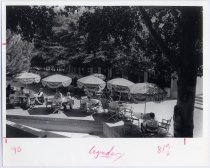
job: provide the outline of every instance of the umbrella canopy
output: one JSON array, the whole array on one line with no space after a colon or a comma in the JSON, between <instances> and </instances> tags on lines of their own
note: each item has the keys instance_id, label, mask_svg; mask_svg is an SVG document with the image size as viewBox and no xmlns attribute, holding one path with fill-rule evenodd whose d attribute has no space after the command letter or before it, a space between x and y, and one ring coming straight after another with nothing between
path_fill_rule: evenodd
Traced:
<instances>
[{"instance_id":1,"label":"umbrella canopy","mask_svg":"<svg viewBox=\"0 0 210 168\"><path fill-rule=\"evenodd\" d=\"M39 83L41 78L38 74L37 74L25 72L24 72L20 74L15 77L17 81L23 84L28 85L26 84Z\"/></svg>"},{"instance_id":2,"label":"umbrella canopy","mask_svg":"<svg viewBox=\"0 0 210 168\"><path fill-rule=\"evenodd\" d=\"M106 76L102 74L94 73L95 74L91 74L91 76L94 76L99 78L103 80L107 79L106 78Z\"/></svg>"},{"instance_id":3,"label":"umbrella canopy","mask_svg":"<svg viewBox=\"0 0 210 168\"><path fill-rule=\"evenodd\" d=\"M49 88L53 88L66 87L70 85L72 81L73 80L69 77L57 74L53 75L47 77L43 79L42 78L42 82L43 86L48 86Z\"/></svg>"},{"instance_id":4,"label":"umbrella canopy","mask_svg":"<svg viewBox=\"0 0 210 168\"><path fill-rule=\"evenodd\" d=\"M77 84L79 88L84 88L82 87L91 88L97 88L97 87L101 90L103 90L105 87L106 83L101 79L97 77L93 76L87 76L82 78L81 78L77 80Z\"/></svg>"},{"instance_id":5,"label":"umbrella canopy","mask_svg":"<svg viewBox=\"0 0 210 168\"><path fill-rule=\"evenodd\" d=\"M129 88L130 92L129 92L134 98L138 97L140 98L142 97L147 99L148 100L153 100L158 101L162 100L167 97L167 92L164 90L160 88L155 84L151 83L136 83L138 84L131 85Z\"/></svg>"},{"instance_id":6,"label":"umbrella canopy","mask_svg":"<svg viewBox=\"0 0 210 168\"><path fill-rule=\"evenodd\" d=\"M138 84L131 85L129 88L130 91L129 92L130 97L131 97L135 100L145 100L145 107L144 112L146 112L146 102L149 101L160 101L165 99L167 95L167 92L164 90L160 88L155 84L151 83L136 83Z\"/></svg>"},{"instance_id":7,"label":"umbrella canopy","mask_svg":"<svg viewBox=\"0 0 210 168\"><path fill-rule=\"evenodd\" d=\"M114 78L116 79L109 80L107 83L107 88L110 90L114 90L120 92L128 92L129 88L129 86L133 85L134 83L126 79L122 78Z\"/></svg>"}]
</instances>

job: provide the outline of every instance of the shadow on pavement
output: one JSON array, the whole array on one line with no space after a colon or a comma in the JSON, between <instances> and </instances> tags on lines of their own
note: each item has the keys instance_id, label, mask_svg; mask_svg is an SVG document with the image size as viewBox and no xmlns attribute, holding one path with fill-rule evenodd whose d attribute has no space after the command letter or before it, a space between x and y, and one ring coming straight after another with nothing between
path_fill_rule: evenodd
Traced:
<instances>
[{"instance_id":1,"label":"shadow on pavement","mask_svg":"<svg viewBox=\"0 0 210 168\"><path fill-rule=\"evenodd\" d=\"M28 112L30 115L48 115L52 113L54 111L50 108L43 107L39 107L37 108L29 109Z\"/></svg>"},{"instance_id":2,"label":"shadow on pavement","mask_svg":"<svg viewBox=\"0 0 210 168\"><path fill-rule=\"evenodd\" d=\"M65 110L63 113L67 116L70 117L84 117L89 116L92 114L83 111L80 109L73 109L69 110Z\"/></svg>"}]
</instances>

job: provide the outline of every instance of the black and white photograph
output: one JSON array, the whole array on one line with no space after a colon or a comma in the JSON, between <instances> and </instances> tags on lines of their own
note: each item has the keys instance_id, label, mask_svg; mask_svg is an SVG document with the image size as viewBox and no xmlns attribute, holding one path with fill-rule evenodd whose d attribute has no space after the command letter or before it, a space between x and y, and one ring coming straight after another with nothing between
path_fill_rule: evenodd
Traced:
<instances>
[{"instance_id":1,"label":"black and white photograph","mask_svg":"<svg viewBox=\"0 0 210 168\"><path fill-rule=\"evenodd\" d=\"M17 5L6 5L6 75L5 93L6 99L6 138L12 138L202 138L203 132L203 6L95 6Z\"/></svg>"},{"instance_id":2,"label":"black and white photograph","mask_svg":"<svg viewBox=\"0 0 210 168\"><path fill-rule=\"evenodd\" d=\"M207 1L196 0L192 1L158 0L137 1L133 0L124 0L116 1L108 0L40 1L10 0L1 2L1 51L1 104L1 123L2 161L3 166L22 166L26 167L35 166L51 166L55 167L68 166L98 167L115 166L123 167L140 166L209 166L209 107L209 83L210 79L209 36L209 7Z\"/></svg>"}]
</instances>

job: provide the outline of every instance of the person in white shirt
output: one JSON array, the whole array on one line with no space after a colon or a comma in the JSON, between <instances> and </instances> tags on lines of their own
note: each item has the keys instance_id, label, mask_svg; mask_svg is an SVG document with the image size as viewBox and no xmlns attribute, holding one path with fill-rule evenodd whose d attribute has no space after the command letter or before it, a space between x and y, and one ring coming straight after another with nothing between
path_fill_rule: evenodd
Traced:
<instances>
[{"instance_id":1,"label":"person in white shirt","mask_svg":"<svg viewBox=\"0 0 210 168\"><path fill-rule=\"evenodd\" d=\"M67 92L66 100L67 101L63 103L64 110L68 109L67 108L67 104L71 110L74 103L74 101L71 96L70 92Z\"/></svg>"},{"instance_id":2,"label":"person in white shirt","mask_svg":"<svg viewBox=\"0 0 210 168\"><path fill-rule=\"evenodd\" d=\"M36 103L40 105L42 105L44 102L44 95L43 88L40 88L40 89L36 98Z\"/></svg>"}]
</instances>

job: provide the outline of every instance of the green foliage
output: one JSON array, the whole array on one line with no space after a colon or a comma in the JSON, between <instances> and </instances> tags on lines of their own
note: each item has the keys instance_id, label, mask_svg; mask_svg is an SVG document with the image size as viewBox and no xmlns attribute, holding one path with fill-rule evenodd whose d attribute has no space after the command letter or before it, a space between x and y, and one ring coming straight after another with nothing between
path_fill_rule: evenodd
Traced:
<instances>
[{"instance_id":1,"label":"green foliage","mask_svg":"<svg viewBox=\"0 0 210 168\"><path fill-rule=\"evenodd\" d=\"M7 30L6 36L7 40L6 53L6 65L7 73L15 74L19 73L23 71L28 71L30 68L30 61L32 57L32 52L34 47L33 43L30 43L26 41L23 41L19 35L14 34L9 30Z\"/></svg>"},{"instance_id":2,"label":"green foliage","mask_svg":"<svg viewBox=\"0 0 210 168\"><path fill-rule=\"evenodd\" d=\"M109 6L105 7L92 7L70 6L62 7L30 6L7 6L7 28L9 28L14 32L21 35L22 39L29 41L33 41L35 46L35 50L31 64L34 66L39 66L41 67L60 64L60 61L65 60L66 64L72 64L76 66L87 65L93 66L97 65L103 67L115 67L121 73L127 74L132 73L137 75L143 71L155 71L161 73L169 73L175 70L171 64L176 64L181 65L183 61L188 61L182 58L183 46L183 23L187 7L145 7L147 13L154 28L163 40L165 44L173 53L170 57L174 57L174 62L170 62L168 58L163 56L157 44L153 39L147 26L142 18L141 7L113 7ZM196 62L202 66L202 33L198 27L197 41L194 53L198 56ZM201 25L202 20L199 15L196 25Z\"/></svg>"},{"instance_id":3,"label":"green foliage","mask_svg":"<svg viewBox=\"0 0 210 168\"><path fill-rule=\"evenodd\" d=\"M55 7L39 6L7 6L6 9L6 17L7 21L6 24L6 28L17 34L20 34L23 40L26 40L31 42L34 38L43 39L51 35L52 32L51 29L53 25L53 19L55 15L55 11L52 9Z\"/></svg>"}]
</instances>

